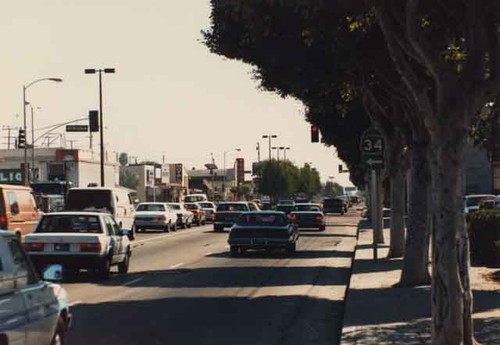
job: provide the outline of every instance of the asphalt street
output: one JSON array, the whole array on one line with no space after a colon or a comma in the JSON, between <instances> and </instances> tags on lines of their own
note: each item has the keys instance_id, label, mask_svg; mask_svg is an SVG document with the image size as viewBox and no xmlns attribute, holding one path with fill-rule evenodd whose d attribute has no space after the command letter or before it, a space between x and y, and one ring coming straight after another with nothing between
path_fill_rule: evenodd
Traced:
<instances>
[{"instance_id":1,"label":"asphalt street","mask_svg":"<svg viewBox=\"0 0 500 345\"><path fill-rule=\"evenodd\" d=\"M344 216L327 216L327 231L302 230L296 253L291 255L280 252L250 252L241 257L230 258L227 245L228 229L223 233L214 233L210 224L169 233L154 232L140 233L134 242L130 273L126 275L113 274L108 280L101 280L84 273L63 284L71 298L74 321L69 334L69 343L73 345L100 345L162 344L177 345L274 344L329 345L338 343L341 329L345 291L349 278L359 212L352 211Z\"/></svg>"}]
</instances>

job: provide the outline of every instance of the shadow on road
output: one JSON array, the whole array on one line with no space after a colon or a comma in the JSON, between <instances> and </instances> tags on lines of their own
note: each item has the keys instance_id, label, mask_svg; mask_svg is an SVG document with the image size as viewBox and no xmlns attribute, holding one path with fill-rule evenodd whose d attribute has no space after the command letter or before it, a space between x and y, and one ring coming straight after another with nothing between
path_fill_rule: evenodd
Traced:
<instances>
[{"instance_id":1,"label":"shadow on road","mask_svg":"<svg viewBox=\"0 0 500 345\"><path fill-rule=\"evenodd\" d=\"M80 304L73 307L74 323L69 333L69 343L75 345L134 345L174 344L179 345L244 345L267 344L296 345L307 344L324 345L339 344L340 328L343 311L343 302L297 296L279 297L240 298L224 297L162 298L121 302L106 302L98 304Z\"/></svg>"}]
</instances>

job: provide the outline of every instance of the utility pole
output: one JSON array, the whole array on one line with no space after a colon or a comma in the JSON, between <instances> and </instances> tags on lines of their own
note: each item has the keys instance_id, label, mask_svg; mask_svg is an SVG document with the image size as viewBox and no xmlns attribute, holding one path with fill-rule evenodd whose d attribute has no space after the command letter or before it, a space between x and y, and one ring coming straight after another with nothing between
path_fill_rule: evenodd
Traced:
<instances>
[{"instance_id":1,"label":"utility pole","mask_svg":"<svg viewBox=\"0 0 500 345\"><path fill-rule=\"evenodd\" d=\"M271 161L272 155L271 149L272 147L272 142L271 144L272 138L277 138L277 135L269 134L267 135L263 135L262 138L268 138L269 140L269 161Z\"/></svg>"},{"instance_id":2,"label":"utility pole","mask_svg":"<svg viewBox=\"0 0 500 345\"><path fill-rule=\"evenodd\" d=\"M258 157L256 158L258 158L258 162L260 162L260 144L258 141L257 144L256 148Z\"/></svg>"}]
</instances>

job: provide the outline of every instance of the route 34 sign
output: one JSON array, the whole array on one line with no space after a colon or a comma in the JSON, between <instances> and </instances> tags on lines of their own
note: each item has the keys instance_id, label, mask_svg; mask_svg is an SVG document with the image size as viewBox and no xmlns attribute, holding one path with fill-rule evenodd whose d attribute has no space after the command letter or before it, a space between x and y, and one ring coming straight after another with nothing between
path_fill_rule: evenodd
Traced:
<instances>
[{"instance_id":1,"label":"route 34 sign","mask_svg":"<svg viewBox=\"0 0 500 345\"><path fill-rule=\"evenodd\" d=\"M367 168L371 170L376 169L384 169L384 155L385 143L384 138L380 132L373 128L370 128L365 131L361 137L360 143L360 147L362 159Z\"/></svg>"}]
</instances>

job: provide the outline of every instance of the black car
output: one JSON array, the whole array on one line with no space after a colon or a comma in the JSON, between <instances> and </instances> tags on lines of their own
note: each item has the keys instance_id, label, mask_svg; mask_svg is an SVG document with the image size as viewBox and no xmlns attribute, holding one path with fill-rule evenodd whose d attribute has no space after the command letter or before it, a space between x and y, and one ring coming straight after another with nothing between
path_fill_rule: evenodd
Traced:
<instances>
[{"instance_id":1,"label":"black car","mask_svg":"<svg viewBox=\"0 0 500 345\"><path fill-rule=\"evenodd\" d=\"M324 215L319 204L309 203L298 203L290 213L289 218L300 228L316 228L321 231L325 230L326 227Z\"/></svg>"},{"instance_id":2,"label":"black car","mask_svg":"<svg viewBox=\"0 0 500 345\"><path fill-rule=\"evenodd\" d=\"M230 231L228 242L230 246L230 254L234 256L244 252L249 249L263 249L284 248L289 253L295 252L296 248L296 244L299 237L299 233L297 227L283 212L271 211L260 211L256 212L243 212Z\"/></svg>"},{"instance_id":3,"label":"black car","mask_svg":"<svg viewBox=\"0 0 500 345\"><path fill-rule=\"evenodd\" d=\"M323 212L325 215L331 213L338 213L342 215L345 213L345 203L343 199L332 197L334 198L325 198L323 201Z\"/></svg>"}]
</instances>

